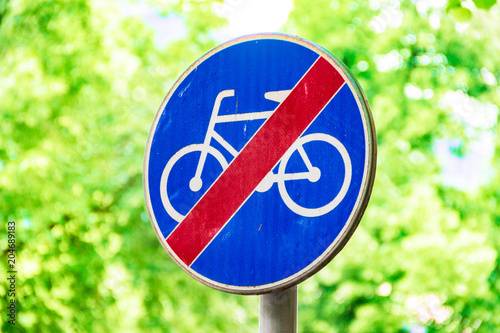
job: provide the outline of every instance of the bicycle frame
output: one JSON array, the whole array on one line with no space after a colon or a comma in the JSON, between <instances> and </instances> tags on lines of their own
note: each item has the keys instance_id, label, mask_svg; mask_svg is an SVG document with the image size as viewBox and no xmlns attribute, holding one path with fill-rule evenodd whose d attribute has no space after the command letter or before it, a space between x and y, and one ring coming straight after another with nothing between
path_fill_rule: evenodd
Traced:
<instances>
[{"instance_id":1,"label":"bicycle frame","mask_svg":"<svg viewBox=\"0 0 500 333\"><path fill-rule=\"evenodd\" d=\"M234 89L221 91L217 96L214 105L209 124L203 145L205 147L209 146L212 138L216 140L222 147L234 157L238 155L238 151L218 133L215 130L215 125L219 123L225 123L254 120L268 119L275 111L263 111L247 113L224 115L218 115L222 99L234 96ZM286 174L285 180L308 179L313 182L317 181L320 177L320 169L313 167L303 147L299 146L297 149L303 160L308 170L307 172L294 173ZM193 190L201 186L201 176L209 149L203 149L200 158L194 177ZM263 192L270 188L274 182L277 182L276 175L271 170L259 186L258 191ZM282 102L288 95L290 90L267 92L264 98L278 102ZM194 186L196 182L200 186Z\"/></svg>"}]
</instances>

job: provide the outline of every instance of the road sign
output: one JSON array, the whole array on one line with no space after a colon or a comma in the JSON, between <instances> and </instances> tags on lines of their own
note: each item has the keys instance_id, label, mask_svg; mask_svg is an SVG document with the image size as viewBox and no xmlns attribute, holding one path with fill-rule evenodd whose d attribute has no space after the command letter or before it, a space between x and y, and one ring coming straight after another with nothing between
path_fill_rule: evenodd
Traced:
<instances>
[{"instance_id":1,"label":"road sign","mask_svg":"<svg viewBox=\"0 0 500 333\"><path fill-rule=\"evenodd\" d=\"M151 222L160 241L174 261L194 278L216 289L241 294L259 294L283 289L303 281L329 262L342 248L358 224L368 201L374 177L376 144L373 124L367 103L359 86L344 65L319 46L299 38L273 34L247 36L223 44L201 57L179 78L164 100L157 114L149 135L144 164L144 186L147 207Z\"/></svg>"}]
</instances>

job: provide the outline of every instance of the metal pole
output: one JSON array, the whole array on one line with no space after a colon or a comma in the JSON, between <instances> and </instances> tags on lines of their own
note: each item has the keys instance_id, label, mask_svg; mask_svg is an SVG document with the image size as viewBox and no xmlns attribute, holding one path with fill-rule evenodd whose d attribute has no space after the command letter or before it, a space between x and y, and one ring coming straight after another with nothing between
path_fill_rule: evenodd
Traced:
<instances>
[{"instance_id":1,"label":"metal pole","mask_svg":"<svg viewBox=\"0 0 500 333\"><path fill-rule=\"evenodd\" d=\"M260 295L259 300L259 327L260 333L297 333L297 286L292 287L278 292Z\"/></svg>"}]
</instances>

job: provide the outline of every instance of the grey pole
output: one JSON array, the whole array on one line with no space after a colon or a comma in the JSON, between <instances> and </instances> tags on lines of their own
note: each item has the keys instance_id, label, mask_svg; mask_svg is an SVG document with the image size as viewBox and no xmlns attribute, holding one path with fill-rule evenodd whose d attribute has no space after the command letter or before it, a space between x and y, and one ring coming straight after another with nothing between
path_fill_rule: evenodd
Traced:
<instances>
[{"instance_id":1,"label":"grey pole","mask_svg":"<svg viewBox=\"0 0 500 333\"><path fill-rule=\"evenodd\" d=\"M260 333L297 333L297 285L290 288L282 291L261 295L259 298L259 327Z\"/></svg>"}]
</instances>

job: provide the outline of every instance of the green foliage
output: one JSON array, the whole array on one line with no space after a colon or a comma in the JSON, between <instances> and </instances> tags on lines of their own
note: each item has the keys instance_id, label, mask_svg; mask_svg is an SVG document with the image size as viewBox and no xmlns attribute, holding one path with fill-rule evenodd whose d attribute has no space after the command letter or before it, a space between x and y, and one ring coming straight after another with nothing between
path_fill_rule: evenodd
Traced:
<instances>
[{"instance_id":1,"label":"green foliage","mask_svg":"<svg viewBox=\"0 0 500 333\"><path fill-rule=\"evenodd\" d=\"M467 6L467 2L460 0L449 0L446 11L452 16L454 20L461 23L465 23L470 21L472 17L472 13L470 9L463 6L465 3ZM496 4L496 0L472 0L475 6L480 9L484 9L489 10L492 6Z\"/></svg>"},{"instance_id":2,"label":"green foliage","mask_svg":"<svg viewBox=\"0 0 500 333\"><path fill-rule=\"evenodd\" d=\"M489 9L494 5L495 5L497 1L495 0L473 0L473 1L477 8L484 9Z\"/></svg>"},{"instance_id":3,"label":"green foliage","mask_svg":"<svg viewBox=\"0 0 500 333\"><path fill-rule=\"evenodd\" d=\"M472 13L469 9L459 6L454 6L456 7L451 7L449 8L449 12L451 15L456 21L461 23L465 23L470 21L472 17Z\"/></svg>"},{"instance_id":4,"label":"green foliage","mask_svg":"<svg viewBox=\"0 0 500 333\"><path fill-rule=\"evenodd\" d=\"M212 33L224 25L224 20L211 13L209 1L146 1L164 17L173 13L182 17L187 29L186 36L163 47L154 44L154 31L137 16L126 16L117 1L29 1L14 0L0 2L0 220L18 221L18 331L49 332L139 332L257 332L258 298L230 295L209 289L190 278L169 259L155 237L145 212L142 189L142 159L148 131L164 94L184 69L215 44ZM378 167L372 198L358 230L342 252L329 265L299 287L299 327L301 332L408 332L419 325L428 332L497 332L500 328L500 176L500 142L496 130L499 124L473 125L446 103L448 95L476 105L500 105L500 45L497 33L500 28L500 11L494 0L474 0L475 8L457 0L449 1L447 7L423 7L419 1L368 1L294 0L294 10L282 30L314 41L337 55L354 73L367 95L377 125ZM459 160L466 159L484 136L492 138L494 152L485 163L494 170L485 183L471 189L452 188L443 181L443 157L437 153L437 144L443 140L459 140L449 153ZM7 237L1 234L2 263L6 263ZM1 280L0 295L6 300L6 282ZM2 332L12 329L1 316ZM1 277L7 269L1 264Z\"/></svg>"}]
</instances>

